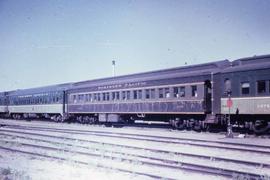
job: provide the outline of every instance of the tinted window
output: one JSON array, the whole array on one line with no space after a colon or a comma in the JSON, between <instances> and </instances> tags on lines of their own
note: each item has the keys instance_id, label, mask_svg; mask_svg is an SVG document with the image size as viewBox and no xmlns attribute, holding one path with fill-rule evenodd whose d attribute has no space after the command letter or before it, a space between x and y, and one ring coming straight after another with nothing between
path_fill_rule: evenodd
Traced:
<instances>
[{"instance_id":1,"label":"tinted window","mask_svg":"<svg viewBox=\"0 0 270 180\"><path fill-rule=\"evenodd\" d=\"M257 92L260 93L265 93L266 91L266 81L262 80L261 81L257 81Z\"/></svg>"},{"instance_id":2,"label":"tinted window","mask_svg":"<svg viewBox=\"0 0 270 180\"><path fill-rule=\"evenodd\" d=\"M112 100L115 100L116 99L116 95L115 92L112 92Z\"/></svg>"},{"instance_id":3,"label":"tinted window","mask_svg":"<svg viewBox=\"0 0 270 180\"><path fill-rule=\"evenodd\" d=\"M102 93L102 100L105 101L106 101L106 93Z\"/></svg>"},{"instance_id":4,"label":"tinted window","mask_svg":"<svg viewBox=\"0 0 270 180\"><path fill-rule=\"evenodd\" d=\"M121 94L122 92L122 100L126 100L127 99L126 96L126 91L122 91Z\"/></svg>"},{"instance_id":5,"label":"tinted window","mask_svg":"<svg viewBox=\"0 0 270 180\"><path fill-rule=\"evenodd\" d=\"M197 86L191 86L191 91L192 91L191 95L192 93L192 97L197 97L198 96L197 91Z\"/></svg>"},{"instance_id":6,"label":"tinted window","mask_svg":"<svg viewBox=\"0 0 270 180\"><path fill-rule=\"evenodd\" d=\"M151 93L150 94L150 98L153 99L155 98L155 89L151 89L150 91Z\"/></svg>"},{"instance_id":7,"label":"tinted window","mask_svg":"<svg viewBox=\"0 0 270 180\"><path fill-rule=\"evenodd\" d=\"M181 97L185 97L185 87L174 87L173 90L174 97L178 98Z\"/></svg>"},{"instance_id":8,"label":"tinted window","mask_svg":"<svg viewBox=\"0 0 270 180\"><path fill-rule=\"evenodd\" d=\"M224 91L228 93L229 92L231 91L231 81L227 78L226 80L225 78L224 85Z\"/></svg>"},{"instance_id":9,"label":"tinted window","mask_svg":"<svg viewBox=\"0 0 270 180\"><path fill-rule=\"evenodd\" d=\"M127 98L126 96L127 100L131 99L130 98L130 91L126 91Z\"/></svg>"},{"instance_id":10,"label":"tinted window","mask_svg":"<svg viewBox=\"0 0 270 180\"><path fill-rule=\"evenodd\" d=\"M110 100L110 93L108 91L105 95L105 100L108 101Z\"/></svg>"},{"instance_id":11,"label":"tinted window","mask_svg":"<svg viewBox=\"0 0 270 180\"><path fill-rule=\"evenodd\" d=\"M97 93L94 93L93 97L93 101L96 101L97 99Z\"/></svg>"},{"instance_id":12,"label":"tinted window","mask_svg":"<svg viewBox=\"0 0 270 180\"><path fill-rule=\"evenodd\" d=\"M115 95L116 96L115 99L118 100L120 99L120 93L118 92L116 92Z\"/></svg>"},{"instance_id":13,"label":"tinted window","mask_svg":"<svg viewBox=\"0 0 270 180\"><path fill-rule=\"evenodd\" d=\"M185 97L185 87L180 87L180 97Z\"/></svg>"},{"instance_id":14,"label":"tinted window","mask_svg":"<svg viewBox=\"0 0 270 180\"><path fill-rule=\"evenodd\" d=\"M134 90L133 93L133 99L137 99L138 97L138 95L137 90Z\"/></svg>"},{"instance_id":15,"label":"tinted window","mask_svg":"<svg viewBox=\"0 0 270 180\"><path fill-rule=\"evenodd\" d=\"M165 88L165 96L166 98L170 98L170 89L169 88Z\"/></svg>"},{"instance_id":16,"label":"tinted window","mask_svg":"<svg viewBox=\"0 0 270 180\"><path fill-rule=\"evenodd\" d=\"M142 90L138 90L138 99L142 99Z\"/></svg>"},{"instance_id":17,"label":"tinted window","mask_svg":"<svg viewBox=\"0 0 270 180\"><path fill-rule=\"evenodd\" d=\"M179 97L179 88L178 87L174 87L173 90L173 96L175 97Z\"/></svg>"},{"instance_id":18,"label":"tinted window","mask_svg":"<svg viewBox=\"0 0 270 180\"><path fill-rule=\"evenodd\" d=\"M163 88L159 88L158 90L159 94L159 98L164 98L164 89Z\"/></svg>"},{"instance_id":19,"label":"tinted window","mask_svg":"<svg viewBox=\"0 0 270 180\"><path fill-rule=\"evenodd\" d=\"M150 99L150 91L151 90L147 89L145 91L145 97L146 99Z\"/></svg>"},{"instance_id":20,"label":"tinted window","mask_svg":"<svg viewBox=\"0 0 270 180\"><path fill-rule=\"evenodd\" d=\"M250 90L250 83L248 82L244 82L242 83L241 84L241 92L243 95L248 94L249 94Z\"/></svg>"}]
</instances>

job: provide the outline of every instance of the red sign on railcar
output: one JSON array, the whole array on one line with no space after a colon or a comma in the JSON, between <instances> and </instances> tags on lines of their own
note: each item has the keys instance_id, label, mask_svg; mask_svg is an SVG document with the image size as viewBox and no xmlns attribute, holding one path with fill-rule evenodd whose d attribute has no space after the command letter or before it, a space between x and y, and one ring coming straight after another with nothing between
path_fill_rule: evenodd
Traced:
<instances>
[{"instance_id":1,"label":"red sign on railcar","mask_svg":"<svg viewBox=\"0 0 270 180\"><path fill-rule=\"evenodd\" d=\"M231 108L233 104L232 100L231 99L230 97L227 101L227 107Z\"/></svg>"}]
</instances>

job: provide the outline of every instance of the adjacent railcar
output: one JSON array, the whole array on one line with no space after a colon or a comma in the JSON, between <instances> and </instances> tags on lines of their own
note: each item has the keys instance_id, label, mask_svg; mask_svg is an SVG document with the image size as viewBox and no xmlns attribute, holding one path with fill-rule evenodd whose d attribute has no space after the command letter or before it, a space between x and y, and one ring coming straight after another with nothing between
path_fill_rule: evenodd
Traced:
<instances>
[{"instance_id":1,"label":"adjacent railcar","mask_svg":"<svg viewBox=\"0 0 270 180\"><path fill-rule=\"evenodd\" d=\"M192 119L204 120L207 113L211 113L212 109L212 88L211 84L214 74L219 73L224 68L230 65L229 61L225 60L212 63L169 69L137 74L115 77L89 81L74 83L72 89L68 90L68 113L72 116L80 120L90 121L111 122L118 122L122 120L132 120L136 118L146 118L170 121L169 120L183 119L187 120Z\"/></svg>"},{"instance_id":2,"label":"adjacent railcar","mask_svg":"<svg viewBox=\"0 0 270 180\"><path fill-rule=\"evenodd\" d=\"M8 105L7 92L1 92L0 95L0 115L1 117L5 116L8 112Z\"/></svg>"},{"instance_id":3,"label":"adjacent railcar","mask_svg":"<svg viewBox=\"0 0 270 180\"><path fill-rule=\"evenodd\" d=\"M63 121L66 116L66 110L65 91L71 84L62 84L60 85L50 86L38 88L27 89L21 90L17 90L13 92L8 94L9 102L8 111L11 117L16 119L32 117L36 117L36 118L40 117L51 118L57 121Z\"/></svg>"},{"instance_id":4,"label":"adjacent railcar","mask_svg":"<svg viewBox=\"0 0 270 180\"><path fill-rule=\"evenodd\" d=\"M264 131L270 126L270 55L266 55L264 56L257 56L249 58L245 58L237 60L232 63L232 66L223 70L221 77L220 82L222 82L221 87L222 96L221 97L221 104L219 107L220 114L229 114L229 109L227 105L227 101L230 95L232 102L232 106L230 109L230 114L232 114L232 121L243 127L247 128L252 129L257 132Z\"/></svg>"}]
</instances>

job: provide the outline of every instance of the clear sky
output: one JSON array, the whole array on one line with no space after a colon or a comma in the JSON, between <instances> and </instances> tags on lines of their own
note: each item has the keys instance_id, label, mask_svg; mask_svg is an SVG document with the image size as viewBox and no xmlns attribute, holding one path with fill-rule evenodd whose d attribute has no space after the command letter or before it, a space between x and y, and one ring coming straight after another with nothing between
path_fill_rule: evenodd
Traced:
<instances>
[{"instance_id":1,"label":"clear sky","mask_svg":"<svg viewBox=\"0 0 270 180\"><path fill-rule=\"evenodd\" d=\"M256 55L270 54L270 0L140 0L20 0L0 0L0 91L26 88L106 77L111 76L112 72L111 62L116 59L116 74L121 75L173 67L182 66L186 62L190 64L204 63L224 59L234 59Z\"/></svg>"}]
</instances>

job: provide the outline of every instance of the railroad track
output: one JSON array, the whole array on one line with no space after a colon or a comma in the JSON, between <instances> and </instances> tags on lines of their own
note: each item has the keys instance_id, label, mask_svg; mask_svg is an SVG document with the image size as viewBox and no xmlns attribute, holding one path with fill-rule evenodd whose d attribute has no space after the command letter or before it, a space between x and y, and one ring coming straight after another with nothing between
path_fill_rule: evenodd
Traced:
<instances>
[{"instance_id":1,"label":"railroad track","mask_svg":"<svg viewBox=\"0 0 270 180\"><path fill-rule=\"evenodd\" d=\"M35 130L49 132L56 132L73 134L82 135L91 135L103 137L110 137L127 139L132 140L139 140L162 143L177 144L196 146L203 147L212 148L216 148L229 150L240 151L250 152L254 153L254 152L262 154L270 155L270 146L264 145L247 144L232 142L226 142L211 140L206 140L186 138L176 137L170 137L158 136L139 134L127 133L105 132L101 131L85 130L78 130L63 128L62 129L58 128L38 127L32 126L30 127L18 125L7 125L3 127L16 129Z\"/></svg>"},{"instance_id":2,"label":"railroad track","mask_svg":"<svg viewBox=\"0 0 270 180\"><path fill-rule=\"evenodd\" d=\"M151 161L157 161L162 164L153 164L146 161L141 162L142 164L146 164L154 166L161 166L159 167L165 166L169 168L179 169L189 171L194 171L202 173L206 173L216 175L221 175L227 177L233 177L236 175L243 175L253 179L259 178L262 179L262 176L259 174L247 172L243 172L230 169L223 168L197 164L171 160L145 156L135 154L125 153L130 157L142 158L147 159ZM123 148L135 149L140 150L145 150L157 153L163 153L172 154L196 158L202 158L210 160L231 162L240 164L256 166L260 167L269 168L270 166L269 164L257 163L253 162L236 160L216 157L208 156L204 156L192 154L183 153L168 151L164 151L156 149L145 148L141 148L133 146L127 146L110 143L102 143L98 141L78 139L72 138L65 138L66 139L72 141L92 143L100 144L109 146L113 147L117 146ZM42 140L43 139L32 138L34 136L44 137L54 139L62 140L64 137L59 136L55 136L37 133L25 132L18 131L12 130L7 130L1 129L1 131L6 133L1 133L0 135L5 136L12 136L18 138L25 138L31 139L36 141L40 141L48 143L57 143L57 142ZM74 145L75 143L67 144L59 143L66 146ZM28 135L32 136L31 138L27 137L21 135ZM129 159L125 159L125 161L132 161ZM28 144L22 144L25 146ZM83 148L88 148L86 147L80 147ZM117 153L118 152L112 152Z\"/></svg>"},{"instance_id":3,"label":"railroad track","mask_svg":"<svg viewBox=\"0 0 270 180\"><path fill-rule=\"evenodd\" d=\"M113 168L109 166L101 165L97 163L98 164L95 164L83 161L77 160L71 160L70 158L66 158L39 153L28 151L20 150L12 148L8 148L6 147L0 146L0 149L8 151L14 153L19 153L23 154L28 155L55 160L59 160L61 161L77 163L83 165L92 166L105 169L115 170L120 172L127 173L135 174L141 176L145 176L150 177L156 179L164 179L173 180L173 178L170 178L147 173L132 171L126 169L118 168ZM52 150L59 150L59 149L41 146L26 144L20 144L22 145L31 147L42 148ZM91 156L90 153L89 156Z\"/></svg>"}]
</instances>

